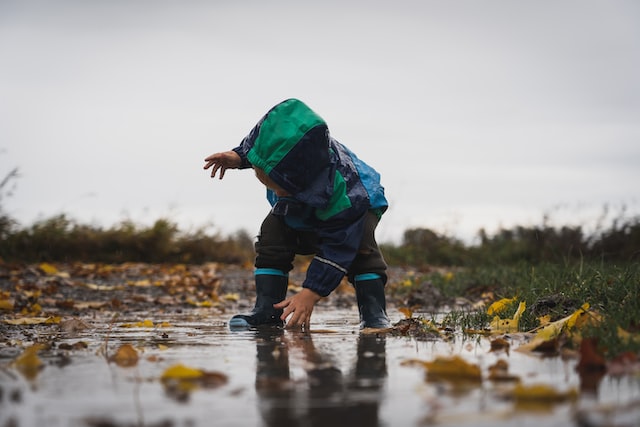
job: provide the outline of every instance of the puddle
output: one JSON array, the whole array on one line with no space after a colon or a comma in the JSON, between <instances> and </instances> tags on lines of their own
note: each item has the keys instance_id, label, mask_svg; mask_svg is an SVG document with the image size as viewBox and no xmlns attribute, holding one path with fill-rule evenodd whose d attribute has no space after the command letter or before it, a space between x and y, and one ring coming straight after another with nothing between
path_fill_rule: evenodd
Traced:
<instances>
[{"instance_id":1,"label":"puddle","mask_svg":"<svg viewBox=\"0 0 640 427\"><path fill-rule=\"evenodd\" d=\"M560 357L542 359L513 351L491 352L488 339L455 339L451 341L417 341L413 338L359 334L357 312L351 309L319 308L314 313L314 333L306 335L291 331L229 331L225 323L229 315L215 315L201 308L177 314L154 314L155 325L166 322L166 327L118 327L125 323L135 324L149 314L128 313L108 330L109 319L83 319L90 327L71 338L63 336L55 340L57 348L40 352L44 367L33 380L28 380L10 365L23 348L7 346L0 351L0 426L296 426L421 426L434 425L477 426L636 426L640 420L640 379L633 377L611 378L606 376L590 390L586 390L575 370L576 360L563 361ZM508 362L510 374L518 376L523 384L548 384L558 391L578 390L577 398L524 405L508 397L513 383L495 383L486 379L487 370L500 359ZM424 367L406 362L412 360L432 361L436 356L455 356L481 367L483 380L472 383L427 380ZM167 368L177 364L226 375L227 383L174 390L163 384L160 378ZM140 360L131 368L107 362L102 352L106 341L110 355L122 344L129 343L139 352ZM25 339L44 341L59 333L56 326L39 325L29 328ZM88 347L63 351L59 345L85 342Z\"/></svg>"}]
</instances>

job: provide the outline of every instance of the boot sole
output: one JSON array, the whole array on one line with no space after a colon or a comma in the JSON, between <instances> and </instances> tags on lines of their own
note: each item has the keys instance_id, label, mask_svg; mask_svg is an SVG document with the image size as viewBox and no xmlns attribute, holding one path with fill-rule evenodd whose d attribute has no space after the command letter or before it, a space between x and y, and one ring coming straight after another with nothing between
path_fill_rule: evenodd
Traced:
<instances>
[{"instance_id":1,"label":"boot sole","mask_svg":"<svg viewBox=\"0 0 640 427\"><path fill-rule=\"evenodd\" d=\"M243 318L238 318L234 317L229 320L228 325L230 329L239 330L269 328L282 328L284 325L284 323L272 323L252 325Z\"/></svg>"}]
</instances>

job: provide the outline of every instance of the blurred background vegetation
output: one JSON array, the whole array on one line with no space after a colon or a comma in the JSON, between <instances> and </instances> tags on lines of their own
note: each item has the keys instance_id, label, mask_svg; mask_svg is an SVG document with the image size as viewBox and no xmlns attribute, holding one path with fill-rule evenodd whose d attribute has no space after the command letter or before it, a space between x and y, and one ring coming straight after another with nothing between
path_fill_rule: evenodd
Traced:
<instances>
[{"instance_id":1,"label":"blurred background vegetation","mask_svg":"<svg viewBox=\"0 0 640 427\"><path fill-rule=\"evenodd\" d=\"M59 215L24 226L5 212L4 202L11 194L19 174L18 169L12 169L0 182L0 257L6 261L38 262L43 261L70 262L74 261L115 263L119 262L186 263L222 262L227 263L251 263L254 255L253 246L254 237L242 230L227 236L216 233L212 234L204 228L187 232L180 230L176 223L166 218L159 218L152 226L141 226L126 220L109 228L81 224L64 214ZM408 266L419 269L431 266L468 266L525 263L533 265L548 262L594 261L603 262L636 262L640 256L640 217L625 217L621 216L606 226L598 226L594 232L586 233L581 226L551 226L545 217L540 225L506 228L491 235L480 229L474 244L466 244L457 239L426 228L407 229L400 244L380 244L389 265Z\"/></svg>"},{"instance_id":2,"label":"blurred background vegetation","mask_svg":"<svg viewBox=\"0 0 640 427\"><path fill-rule=\"evenodd\" d=\"M243 230L227 236L208 232L204 229L186 232L180 230L177 224L168 219L158 219L152 226L140 226L126 220L109 228L80 224L63 214L39 221L29 226L19 226L16 220L0 212L0 257L6 261L38 262L43 261L69 262L74 261L115 263L119 262L180 263L202 263L206 262L241 263L252 262L254 254L253 237ZM410 266L420 269L430 266L471 266L497 264L560 262L564 263L581 260L604 262L635 262L640 258L640 218L633 218L622 222L615 221L609 227L591 235L586 235L580 226L553 227L545 225L503 229L491 236L482 230L478 232L479 242L472 245L466 244L453 237L439 234L433 230L420 228L406 230L401 243L380 245L389 265Z\"/></svg>"}]
</instances>

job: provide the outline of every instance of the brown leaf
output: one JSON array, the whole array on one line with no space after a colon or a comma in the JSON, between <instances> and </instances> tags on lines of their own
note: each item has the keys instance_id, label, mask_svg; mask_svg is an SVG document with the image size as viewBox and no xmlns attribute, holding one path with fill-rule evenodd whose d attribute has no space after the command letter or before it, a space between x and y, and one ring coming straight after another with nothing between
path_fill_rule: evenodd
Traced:
<instances>
[{"instance_id":1,"label":"brown leaf","mask_svg":"<svg viewBox=\"0 0 640 427\"><path fill-rule=\"evenodd\" d=\"M71 318L73 319L68 319L60 322L59 327L60 331L72 335L74 335L89 328L82 320L75 318Z\"/></svg>"},{"instance_id":2,"label":"brown leaf","mask_svg":"<svg viewBox=\"0 0 640 427\"><path fill-rule=\"evenodd\" d=\"M583 374L597 372L604 372L606 369L606 361L597 348L597 340L590 338L586 338L582 340L580 347L580 360L576 368L579 373Z\"/></svg>"},{"instance_id":3,"label":"brown leaf","mask_svg":"<svg viewBox=\"0 0 640 427\"><path fill-rule=\"evenodd\" d=\"M507 382L518 381L521 379L517 376L508 373L509 366L507 361L500 359L493 365L489 366L489 380L497 382Z\"/></svg>"},{"instance_id":4,"label":"brown leaf","mask_svg":"<svg viewBox=\"0 0 640 427\"><path fill-rule=\"evenodd\" d=\"M510 343L506 340L503 338L497 338L491 341L491 343L490 352L494 352L498 351L503 350L507 353L507 356L509 353Z\"/></svg>"},{"instance_id":5,"label":"brown leaf","mask_svg":"<svg viewBox=\"0 0 640 427\"><path fill-rule=\"evenodd\" d=\"M136 365L139 359L138 353L132 345L128 344L122 344L118 349L114 355L109 358L109 361L116 363L119 367L131 367Z\"/></svg>"}]
</instances>

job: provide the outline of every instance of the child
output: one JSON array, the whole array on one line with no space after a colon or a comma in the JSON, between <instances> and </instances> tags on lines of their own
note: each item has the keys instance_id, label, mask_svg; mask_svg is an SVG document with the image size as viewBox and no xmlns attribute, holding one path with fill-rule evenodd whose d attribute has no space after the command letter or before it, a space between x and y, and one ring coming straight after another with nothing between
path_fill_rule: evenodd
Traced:
<instances>
[{"instance_id":1,"label":"child","mask_svg":"<svg viewBox=\"0 0 640 427\"><path fill-rule=\"evenodd\" d=\"M265 326L282 326L288 317L287 327L310 328L311 314L316 303L335 289L345 275L355 287L362 328L389 328L384 292L387 266L375 240L374 233L379 220L388 205L379 181L379 174L331 136L324 120L298 99L289 99L273 106L234 150L209 155L206 159L204 169L212 168L210 176L222 179L227 169L253 168L257 177L267 188L267 199L273 207L262 224L256 245L255 278L257 298L252 313L234 315L228 324L233 328L247 328ZM314 254L300 292L286 299L289 274L296 254Z\"/></svg>"}]
</instances>

